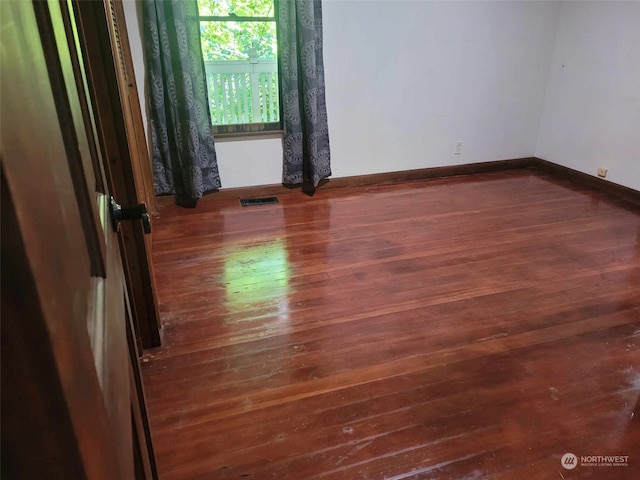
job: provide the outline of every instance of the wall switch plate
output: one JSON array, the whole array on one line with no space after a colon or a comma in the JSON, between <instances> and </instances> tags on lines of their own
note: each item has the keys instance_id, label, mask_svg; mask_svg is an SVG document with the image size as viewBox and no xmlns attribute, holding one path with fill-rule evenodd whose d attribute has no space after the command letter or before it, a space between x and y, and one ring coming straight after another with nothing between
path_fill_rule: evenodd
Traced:
<instances>
[{"instance_id":1,"label":"wall switch plate","mask_svg":"<svg viewBox=\"0 0 640 480\"><path fill-rule=\"evenodd\" d=\"M461 141L456 141L454 147L454 155L461 155L462 153L463 142Z\"/></svg>"},{"instance_id":2,"label":"wall switch plate","mask_svg":"<svg viewBox=\"0 0 640 480\"><path fill-rule=\"evenodd\" d=\"M597 173L598 177L605 178L606 178L607 172L608 172L607 168L601 167L597 169Z\"/></svg>"}]
</instances>

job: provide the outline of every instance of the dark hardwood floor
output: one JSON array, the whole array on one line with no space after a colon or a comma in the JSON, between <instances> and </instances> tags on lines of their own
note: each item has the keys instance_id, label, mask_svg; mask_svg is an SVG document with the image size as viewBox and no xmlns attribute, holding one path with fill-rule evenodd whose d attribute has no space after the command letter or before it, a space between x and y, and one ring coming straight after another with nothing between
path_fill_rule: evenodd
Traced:
<instances>
[{"instance_id":1,"label":"dark hardwood floor","mask_svg":"<svg viewBox=\"0 0 640 480\"><path fill-rule=\"evenodd\" d=\"M512 171L371 187L319 190L313 198L294 192L279 196L280 204L242 208L236 201L206 196L194 211L167 205L154 225L154 261L163 326L163 347L147 351L142 363L154 443L161 479L570 479L640 479L640 214L636 207L540 172ZM570 470L561 466L561 456L570 452L580 456L626 455L628 466L579 466Z\"/></svg>"}]
</instances>

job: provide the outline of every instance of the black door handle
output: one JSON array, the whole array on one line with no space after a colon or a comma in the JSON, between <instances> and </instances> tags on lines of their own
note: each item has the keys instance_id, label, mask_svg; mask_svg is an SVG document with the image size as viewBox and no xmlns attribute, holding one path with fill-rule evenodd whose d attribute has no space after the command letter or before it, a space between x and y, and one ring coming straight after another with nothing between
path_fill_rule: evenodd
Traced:
<instances>
[{"instance_id":1,"label":"black door handle","mask_svg":"<svg viewBox=\"0 0 640 480\"><path fill-rule=\"evenodd\" d=\"M118 231L120 222L126 220L141 220L143 228L145 234L151 234L151 226L150 217L147 210L146 204L142 203L132 207L123 207L118 204L112 196L110 202L110 213L113 229L116 233Z\"/></svg>"}]
</instances>

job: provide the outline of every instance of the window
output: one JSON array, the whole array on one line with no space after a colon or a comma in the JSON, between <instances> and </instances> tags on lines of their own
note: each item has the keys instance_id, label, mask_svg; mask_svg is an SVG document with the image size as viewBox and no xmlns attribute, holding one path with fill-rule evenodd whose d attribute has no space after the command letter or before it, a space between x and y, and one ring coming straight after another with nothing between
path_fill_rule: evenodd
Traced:
<instances>
[{"instance_id":1,"label":"window","mask_svg":"<svg viewBox=\"0 0 640 480\"><path fill-rule=\"evenodd\" d=\"M228 133L251 132L280 129L280 109L278 75L275 0L198 0L201 37L211 115L215 133Z\"/></svg>"}]
</instances>

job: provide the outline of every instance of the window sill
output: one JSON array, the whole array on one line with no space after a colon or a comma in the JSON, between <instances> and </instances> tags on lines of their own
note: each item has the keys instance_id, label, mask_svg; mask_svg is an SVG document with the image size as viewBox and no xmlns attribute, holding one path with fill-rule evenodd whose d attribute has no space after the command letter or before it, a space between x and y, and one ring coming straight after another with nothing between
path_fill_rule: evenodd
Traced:
<instances>
[{"instance_id":1,"label":"window sill","mask_svg":"<svg viewBox=\"0 0 640 480\"><path fill-rule=\"evenodd\" d=\"M270 130L268 131L250 132L228 133L222 133L214 134L214 141L220 143L227 142L251 140L274 139L276 138L281 139L283 138L283 130Z\"/></svg>"}]
</instances>

